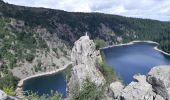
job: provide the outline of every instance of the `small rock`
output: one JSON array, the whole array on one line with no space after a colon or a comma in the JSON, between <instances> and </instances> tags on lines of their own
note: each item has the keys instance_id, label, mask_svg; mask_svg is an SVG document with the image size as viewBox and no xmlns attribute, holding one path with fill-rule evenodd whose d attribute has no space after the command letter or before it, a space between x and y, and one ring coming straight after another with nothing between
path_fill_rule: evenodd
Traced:
<instances>
[{"instance_id":1,"label":"small rock","mask_svg":"<svg viewBox=\"0 0 170 100\"><path fill-rule=\"evenodd\" d=\"M116 99L120 99L120 97L124 87L122 83L120 82L114 82L110 84L110 89L112 90L113 94L113 98Z\"/></svg>"},{"instance_id":2,"label":"small rock","mask_svg":"<svg viewBox=\"0 0 170 100\"><path fill-rule=\"evenodd\" d=\"M146 82L146 76L144 75L134 75L133 77L135 81L140 82Z\"/></svg>"},{"instance_id":3,"label":"small rock","mask_svg":"<svg viewBox=\"0 0 170 100\"><path fill-rule=\"evenodd\" d=\"M156 95L155 100L166 100L164 98L159 95Z\"/></svg>"}]
</instances>

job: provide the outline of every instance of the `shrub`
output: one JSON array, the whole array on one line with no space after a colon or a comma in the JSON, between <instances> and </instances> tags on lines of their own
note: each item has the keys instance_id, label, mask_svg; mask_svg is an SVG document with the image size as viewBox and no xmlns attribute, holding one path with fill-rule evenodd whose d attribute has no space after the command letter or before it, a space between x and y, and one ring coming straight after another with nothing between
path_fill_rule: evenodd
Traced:
<instances>
[{"instance_id":1,"label":"shrub","mask_svg":"<svg viewBox=\"0 0 170 100\"><path fill-rule=\"evenodd\" d=\"M73 67L71 63L63 72L65 76L66 82L69 82L71 77L71 71Z\"/></svg>"},{"instance_id":2,"label":"shrub","mask_svg":"<svg viewBox=\"0 0 170 100\"><path fill-rule=\"evenodd\" d=\"M31 54L27 54L29 55L26 55L26 59L28 62L32 62L35 56Z\"/></svg>"},{"instance_id":3,"label":"shrub","mask_svg":"<svg viewBox=\"0 0 170 100\"><path fill-rule=\"evenodd\" d=\"M62 100L62 98L60 94L56 91L56 92L51 91L51 94L47 95L49 94L45 94L41 96L40 97L37 93L29 92L29 95L25 97L27 98L25 99L32 100ZM50 96L49 97L49 95L50 95Z\"/></svg>"},{"instance_id":4,"label":"shrub","mask_svg":"<svg viewBox=\"0 0 170 100\"><path fill-rule=\"evenodd\" d=\"M13 87L4 87L3 90L6 94L12 96L16 96L16 93Z\"/></svg>"},{"instance_id":5,"label":"shrub","mask_svg":"<svg viewBox=\"0 0 170 100\"><path fill-rule=\"evenodd\" d=\"M114 82L112 81L116 80L116 75L112 68L111 68L104 62L99 62L99 69L102 73L107 81L109 83Z\"/></svg>"},{"instance_id":6,"label":"shrub","mask_svg":"<svg viewBox=\"0 0 170 100\"><path fill-rule=\"evenodd\" d=\"M19 80L19 79L15 77L10 73L7 73L9 74L4 77L0 78L0 89L1 89L7 93L8 95L15 96L16 95L15 90L14 90Z\"/></svg>"},{"instance_id":7,"label":"shrub","mask_svg":"<svg viewBox=\"0 0 170 100\"><path fill-rule=\"evenodd\" d=\"M96 84L92 82L87 78L84 82L82 87L81 90L78 88L77 87L74 91L73 89L73 95L72 99L75 100L98 100L100 97L101 99L102 93L100 89L97 89L99 88L95 85Z\"/></svg>"},{"instance_id":8,"label":"shrub","mask_svg":"<svg viewBox=\"0 0 170 100\"><path fill-rule=\"evenodd\" d=\"M3 89L5 87L16 87L16 86L18 82L18 78L14 77L11 73L7 73L9 74L4 77L0 78L0 89Z\"/></svg>"},{"instance_id":9,"label":"shrub","mask_svg":"<svg viewBox=\"0 0 170 100\"><path fill-rule=\"evenodd\" d=\"M103 52L101 52L102 60L103 61L97 61L97 65L99 69L104 76L108 84L109 84L115 80L117 80L117 76L114 70L115 69L113 69L109 66L108 65L107 63L106 65L105 58Z\"/></svg>"},{"instance_id":10,"label":"shrub","mask_svg":"<svg viewBox=\"0 0 170 100\"><path fill-rule=\"evenodd\" d=\"M105 46L105 41L101 39L96 39L95 42L97 51L99 48L100 50L100 48Z\"/></svg>"}]
</instances>

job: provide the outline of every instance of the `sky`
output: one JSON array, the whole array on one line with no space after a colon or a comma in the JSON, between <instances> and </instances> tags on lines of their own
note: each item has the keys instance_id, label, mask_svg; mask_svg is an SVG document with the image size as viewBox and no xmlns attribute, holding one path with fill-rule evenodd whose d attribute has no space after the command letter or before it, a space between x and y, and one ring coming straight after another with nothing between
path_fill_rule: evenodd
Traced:
<instances>
[{"instance_id":1,"label":"sky","mask_svg":"<svg viewBox=\"0 0 170 100\"><path fill-rule=\"evenodd\" d=\"M73 12L99 12L103 13L120 15L130 17L145 18L158 20L165 21L170 21L170 0L3 0L6 2L13 4L28 6L33 7L43 7L47 8L58 9Z\"/></svg>"}]
</instances>

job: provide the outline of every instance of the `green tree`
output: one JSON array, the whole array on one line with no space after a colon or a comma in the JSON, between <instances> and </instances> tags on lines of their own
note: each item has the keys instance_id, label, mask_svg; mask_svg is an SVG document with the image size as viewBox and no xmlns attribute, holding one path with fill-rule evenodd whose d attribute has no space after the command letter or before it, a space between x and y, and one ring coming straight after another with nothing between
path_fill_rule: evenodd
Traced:
<instances>
[{"instance_id":1,"label":"green tree","mask_svg":"<svg viewBox=\"0 0 170 100\"><path fill-rule=\"evenodd\" d=\"M26 55L26 59L28 62L32 62L34 58L34 55L32 54L28 54Z\"/></svg>"},{"instance_id":2,"label":"green tree","mask_svg":"<svg viewBox=\"0 0 170 100\"><path fill-rule=\"evenodd\" d=\"M100 100L98 99L102 97L102 92L100 88L96 86L96 84L92 82L87 78L84 82L82 87L81 90L79 88L75 88L73 91L73 95L72 99L75 100Z\"/></svg>"}]
</instances>

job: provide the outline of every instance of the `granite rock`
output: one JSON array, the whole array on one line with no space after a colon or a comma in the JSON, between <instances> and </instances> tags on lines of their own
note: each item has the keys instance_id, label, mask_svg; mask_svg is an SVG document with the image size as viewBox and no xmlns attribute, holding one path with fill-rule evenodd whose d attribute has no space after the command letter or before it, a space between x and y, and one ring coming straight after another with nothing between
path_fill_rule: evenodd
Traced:
<instances>
[{"instance_id":1,"label":"granite rock","mask_svg":"<svg viewBox=\"0 0 170 100\"><path fill-rule=\"evenodd\" d=\"M169 99L168 100L170 99L170 66L166 65L164 66L158 66L151 69L147 76L147 80L152 86L155 92L161 96L165 99Z\"/></svg>"}]
</instances>

